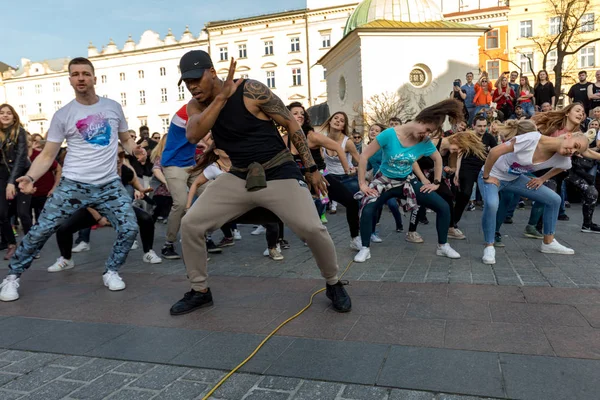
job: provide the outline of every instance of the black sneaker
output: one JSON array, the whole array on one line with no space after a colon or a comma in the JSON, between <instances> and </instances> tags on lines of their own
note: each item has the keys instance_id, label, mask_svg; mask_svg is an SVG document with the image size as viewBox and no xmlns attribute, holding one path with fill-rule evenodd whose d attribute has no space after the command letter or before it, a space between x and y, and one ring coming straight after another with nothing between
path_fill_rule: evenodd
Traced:
<instances>
[{"instance_id":1,"label":"black sneaker","mask_svg":"<svg viewBox=\"0 0 600 400\"><path fill-rule=\"evenodd\" d=\"M229 238L223 237L222 239L217 245L218 248L226 247L235 245L235 242L233 237Z\"/></svg>"},{"instance_id":2,"label":"black sneaker","mask_svg":"<svg viewBox=\"0 0 600 400\"><path fill-rule=\"evenodd\" d=\"M495 235L494 247L500 247L498 248L505 247L505 245L502 241L502 235L498 232L496 232Z\"/></svg>"},{"instance_id":3,"label":"black sneaker","mask_svg":"<svg viewBox=\"0 0 600 400\"><path fill-rule=\"evenodd\" d=\"M399 233L403 232L403 226L401 225L396 227L396 232Z\"/></svg>"},{"instance_id":4,"label":"black sneaker","mask_svg":"<svg viewBox=\"0 0 600 400\"><path fill-rule=\"evenodd\" d=\"M189 313L199 308L208 307L213 305L212 295L210 289L205 293L199 292L192 289L184 295L183 299L180 300L171 307L170 312L171 315L181 315Z\"/></svg>"},{"instance_id":5,"label":"black sneaker","mask_svg":"<svg viewBox=\"0 0 600 400\"><path fill-rule=\"evenodd\" d=\"M420 221L419 219L419 223L422 224L426 225L430 223L429 222L427 218L428 217L423 217Z\"/></svg>"},{"instance_id":6,"label":"black sneaker","mask_svg":"<svg viewBox=\"0 0 600 400\"><path fill-rule=\"evenodd\" d=\"M280 239L279 238L278 243L281 249L290 249L290 245L288 241L284 239Z\"/></svg>"},{"instance_id":7,"label":"black sneaker","mask_svg":"<svg viewBox=\"0 0 600 400\"><path fill-rule=\"evenodd\" d=\"M525 207L525 202L523 201L519 201L518 206L519 209L524 209Z\"/></svg>"},{"instance_id":8,"label":"black sneaker","mask_svg":"<svg viewBox=\"0 0 600 400\"><path fill-rule=\"evenodd\" d=\"M504 224L513 224L513 220L512 218L507 216L504 221Z\"/></svg>"},{"instance_id":9,"label":"black sneaker","mask_svg":"<svg viewBox=\"0 0 600 400\"><path fill-rule=\"evenodd\" d=\"M564 203L565 208L571 208L571 206L570 202L566 201Z\"/></svg>"},{"instance_id":10,"label":"black sneaker","mask_svg":"<svg viewBox=\"0 0 600 400\"><path fill-rule=\"evenodd\" d=\"M600 225L598 225L594 223L593 223L589 225L583 225L581 229L581 232L588 233L600 233Z\"/></svg>"},{"instance_id":11,"label":"black sneaker","mask_svg":"<svg viewBox=\"0 0 600 400\"><path fill-rule=\"evenodd\" d=\"M326 295L332 302L333 307L336 311L342 313L351 311L351 300L342 283L339 280L336 284L332 285L326 284Z\"/></svg>"},{"instance_id":12,"label":"black sneaker","mask_svg":"<svg viewBox=\"0 0 600 400\"><path fill-rule=\"evenodd\" d=\"M170 259L172 260L181 258L179 254L175 251L174 246L173 244L166 244L162 247L161 252L162 256L166 259Z\"/></svg>"},{"instance_id":13,"label":"black sneaker","mask_svg":"<svg viewBox=\"0 0 600 400\"><path fill-rule=\"evenodd\" d=\"M216 246L216 244L211 240L213 239L210 239L206 241L206 246L208 254L209 253L222 253L222 249Z\"/></svg>"},{"instance_id":14,"label":"black sneaker","mask_svg":"<svg viewBox=\"0 0 600 400\"><path fill-rule=\"evenodd\" d=\"M558 220L563 221L568 221L571 219L565 214L563 214L558 216Z\"/></svg>"},{"instance_id":15,"label":"black sneaker","mask_svg":"<svg viewBox=\"0 0 600 400\"><path fill-rule=\"evenodd\" d=\"M474 211L476 208L474 203L469 203L467 207L467 211Z\"/></svg>"}]
</instances>

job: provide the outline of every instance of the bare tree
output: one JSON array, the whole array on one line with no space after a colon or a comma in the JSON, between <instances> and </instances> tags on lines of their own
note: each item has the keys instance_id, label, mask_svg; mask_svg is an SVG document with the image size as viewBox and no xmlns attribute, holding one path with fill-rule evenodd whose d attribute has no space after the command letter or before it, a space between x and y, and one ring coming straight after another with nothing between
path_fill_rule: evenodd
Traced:
<instances>
[{"instance_id":1,"label":"bare tree","mask_svg":"<svg viewBox=\"0 0 600 400\"><path fill-rule=\"evenodd\" d=\"M374 95L364 102L363 109L364 110L365 122L370 125L376 123L387 124L391 118L398 117L402 114L407 104L407 99L403 98L398 92L386 92Z\"/></svg>"}]
</instances>

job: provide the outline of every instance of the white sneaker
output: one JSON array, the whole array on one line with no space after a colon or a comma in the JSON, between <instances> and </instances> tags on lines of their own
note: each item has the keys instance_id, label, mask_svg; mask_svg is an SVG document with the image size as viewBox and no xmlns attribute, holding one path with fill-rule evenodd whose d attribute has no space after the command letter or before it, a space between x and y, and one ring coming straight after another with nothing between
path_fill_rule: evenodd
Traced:
<instances>
[{"instance_id":1,"label":"white sneaker","mask_svg":"<svg viewBox=\"0 0 600 400\"><path fill-rule=\"evenodd\" d=\"M371 242L376 243L380 243L384 241L375 233L374 232L371 236Z\"/></svg>"},{"instance_id":2,"label":"white sneaker","mask_svg":"<svg viewBox=\"0 0 600 400\"><path fill-rule=\"evenodd\" d=\"M494 246L486 246L484 249L482 260L483 264L490 265L492 265L496 263L495 256L495 250Z\"/></svg>"},{"instance_id":3,"label":"white sneaker","mask_svg":"<svg viewBox=\"0 0 600 400\"><path fill-rule=\"evenodd\" d=\"M455 228L449 228L448 233L448 238L456 239L458 240L462 240L466 239L466 237L462 231L459 230L461 229Z\"/></svg>"},{"instance_id":4,"label":"white sneaker","mask_svg":"<svg viewBox=\"0 0 600 400\"><path fill-rule=\"evenodd\" d=\"M153 250L151 250L143 255L143 262L154 264L162 263L162 259L158 256L156 254Z\"/></svg>"},{"instance_id":5,"label":"white sneaker","mask_svg":"<svg viewBox=\"0 0 600 400\"><path fill-rule=\"evenodd\" d=\"M238 229L234 229L233 232L234 241L235 240L241 240L242 238L240 231Z\"/></svg>"},{"instance_id":6,"label":"white sneaker","mask_svg":"<svg viewBox=\"0 0 600 400\"><path fill-rule=\"evenodd\" d=\"M104 285L108 287L109 290L113 291L117 291L125 289L126 285L122 279L116 271L108 271L103 274L103 279Z\"/></svg>"},{"instance_id":7,"label":"white sneaker","mask_svg":"<svg viewBox=\"0 0 600 400\"><path fill-rule=\"evenodd\" d=\"M337 211L337 202L333 201L331 202L330 211L334 213Z\"/></svg>"},{"instance_id":8,"label":"white sneaker","mask_svg":"<svg viewBox=\"0 0 600 400\"><path fill-rule=\"evenodd\" d=\"M362 241L359 235L358 237L353 238L350 243L350 248L354 250L359 251L362 249Z\"/></svg>"},{"instance_id":9,"label":"white sneaker","mask_svg":"<svg viewBox=\"0 0 600 400\"><path fill-rule=\"evenodd\" d=\"M573 249L568 248L558 243L556 239L553 239L552 243L548 244L542 243L540 249L541 252L543 253L558 254L571 255L575 253Z\"/></svg>"},{"instance_id":10,"label":"white sneaker","mask_svg":"<svg viewBox=\"0 0 600 400\"><path fill-rule=\"evenodd\" d=\"M448 243L446 243L437 247L436 254L436 255L441 256L447 257L453 259L458 259L460 258L460 254L453 249Z\"/></svg>"},{"instance_id":11,"label":"white sneaker","mask_svg":"<svg viewBox=\"0 0 600 400\"><path fill-rule=\"evenodd\" d=\"M139 244L138 244L137 240L135 240L132 245L131 250L137 250L139 248Z\"/></svg>"},{"instance_id":12,"label":"white sneaker","mask_svg":"<svg viewBox=\"0 0 600 400\"><path fill-rule=\"evenodd\" d=\"M268 247L263 253L263 256L268 257L270 256L270 251ZM276 248L279 253L281 253L281 248L279 244L278 244Z\"/></svg>"},{"instance_id":13,"label":"white sneaker","mask_svg":"<svg viewBox=\"0 0 600 400\"><path fill-rule=\"evenodd\" d=\"M47 271L50 272L60 272L62 271L71 269L75 267L74 261L72 260L67 260L63 258L65 257L60 256L57 260L52 266L48 267Z\"/></svg>"},{"instance_id":14,"label":"white sneaker","mask_svg":"<svg viewBox=\"0 0 600 400\"><path fill-rule=\"evenodd\" d=\"M89 243L83 242L81 242L71 249L73 253L76 253L90 251L91 247Z\"/></svg>"},{"instance_id":15,"label":"white sneaker","mask_svg":"<svg viewBox=\"0 0 600 400\"><path fill-rule=\"evenodd\" d=\"M262 226L258 226L255 230L251 232L251 235L258 236L256 235L261 235L265 233L266 233L266 228L265 228Z\"/></svg>"},{"instance_id":16,"label":"white sneaker","mask_svg":"<svg viewBox=\"0 0 600 400\"><path fill-rule=\"evenodd\" d=\"M19 295L18 291L20 279L15 275L8 275L3 281L0 285L0 300L5 302L14 301L19 299Z\"/></svg>"},{"instance_id":17,"label":"white sneaker","mask_svg":"<svg viewBox=\"0 0 600 400\"><path fill-rule=\"evenodd\" d=\"M370 249L369 247L365 247L363 246L359 252L354 258L354 262L361 263L371 258Z\"/></svg>"},{"instance_id":18,"label":"white sneaker","mask_svg":"<svg viewBox=\"0 0 600 400\"><path fill-rule=\"evenodd\" d=\"M269 255L269 256L272 260L279 261L284 259L283 255L281 253L280 248L278 245L277 248L272 249L268 249Z\"/></svg>"}]
</instances>

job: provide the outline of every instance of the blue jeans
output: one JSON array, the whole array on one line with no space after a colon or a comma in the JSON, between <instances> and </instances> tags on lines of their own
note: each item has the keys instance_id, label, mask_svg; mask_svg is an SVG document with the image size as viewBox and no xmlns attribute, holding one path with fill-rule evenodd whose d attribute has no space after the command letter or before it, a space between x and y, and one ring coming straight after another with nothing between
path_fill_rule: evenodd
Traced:
<instances>
[{"instance_id":1,"label":"blue jeans","mask_svg":"<svg viewBox=\"0 0 600 400\"><path fill-rule=\"evenodd\" d=\"M43 210L36 224L22 240L9 264L10 274L19 276L26 269L30 267L34 256L43 246L48 239L57 231L61 224L71 217L75 212L84 207L92 207L99 213L107 218L116 231L117 235L110 255L106 263L106 270L117 271L125 261L138 232L138 226L136 216L132 207L131 198L122 184L120 178L111 182L101 185L86 184L63 178L51 197L47 200Z\"/></svg>"},{"instance_id":2,"label":"blue jeans","mask_svg":"<svg viewBox=\"0 0 600 400\"><path fill-rule=\"evenodd\" d=\"M535 113L534 107L532 103L533 102L524 102L520 104L518 105L520 105L522 109L524 114L528 116L530 119Z\"/></svg>"},{"instance_id":3,"label":"blue jeans","mask_svg":"<svg viewBox=\"0 0 600 400\"><path fill-rule=\"evenodd\" d=\"M353 175L341 174L343 175L327 174L334 177L340 181L350 192L353 195L359 191L360 191L357 175Z\"/></svg>"},{"instance_id":4,"label":"blue jeans","mask_svg":"<svg viewBox=\"0 0 600 400\"><path fill-rule=\"evenodd\" d=\"M543 222L543 235L554 235L558 216L558 212L560 205L560 196L550 188L543 186L536 190L528 189L526 186L530 179L522 175L512 181L500 181L499 187L494 184L483 182L483 172L479 173L478 182L484 201L484 207L482 219L482 226L484 234L484 239L486 244L493 244L497 223L496 219L500 203L498 194L502 191L508 191L527 198L544 205Z\"/></svg>"},{"instance_id":5,"label":"blue jeans","mask_svg":"<svg viewBox=\"0 0 600 400\"><path fill-rule=\"evenodd\" d=\"M467 107L467 111L469 115L468 126L471 127L475 114L475 108L474 106L472 107Z\"/></svg>"}]
</instances>

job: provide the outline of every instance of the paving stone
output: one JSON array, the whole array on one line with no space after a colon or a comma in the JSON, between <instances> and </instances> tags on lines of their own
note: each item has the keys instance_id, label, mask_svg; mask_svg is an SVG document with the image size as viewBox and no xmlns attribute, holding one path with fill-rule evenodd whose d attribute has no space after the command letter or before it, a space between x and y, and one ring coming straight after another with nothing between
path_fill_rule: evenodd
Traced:
<instances>
[{"instance_id":1,"label":"paving stone","mask_svg":"<svg viewBox=\"0 0 600 400\"><path fill-rule=\"evenodd\" d=\"M257 389L253 389L248 395L244 397L244 400L286 400L290 399L290 393L286 393L270 391Z\"/></svg>"},{"instance_id":2,"label":"paving stone","mask_svg":"<svg viewBox=\"0 0 600 400\"><path fill-rule=\"evenodd\" d=\"M23 394L18 394L14 392L10 392L0 389L0 399L5 400L15 400L23 397Z\"/></svg>"},{"instance_id":3,"label":"paving stone","mask_svg":"<svg viewBox=\"0 0 600 400\"><path fill-rule=\"evenodd\" d=\"M235 374L228 379L213 395L215 399L230 400L239 400L255 385L260 378L260 376L241 373L239 374Z\"/></svg>"},{"instance_id":4,"label":"paving stone","mask_svg":"<svg viewBox=\"0 0 600 400\"><path fill-rule=\"evenodd\" d=\"M225 374L224 372L215 370L203 369L192 369L189 373L185 375L182 379L187 380L203 382L210 383L217 383Z\"/></svg>"},{"instance_id":5,"label":"paving stone","mask_svg":"<svg viewBox=\"0 0 600 400\"><path fill-rule=\"evenodd\" d=\"M294 396L294 400L312 400L316 399L323 400L333 400L337 398L344 386L341 384L325 382L303 381L301 386Z\"/></svg>"},{"instance_id":6,"label":"paving stone","mask_svg":"<svg viewBox=\"0 0 600 400\"><path fill-rule=\"evenodd\" d=\"M468 396L455 395L443 394L439 394L436 399L437 400L485 400L480 397Z\"/></svg>"},{"instance_id":7,"label":"paving stone","mask_svg":"<svg viewBox=\"0 0 600 400\"><path fill-rule=\"evenodd\" d=\"M19 391L32 391L42 386L66 373L71 371L70 369L59 367L45 366L30 373L22 376L3 386L4 389Z\"/></svg>"},{"instance_id":8,"label":"paving stone","mask_svg":"<svg viewBox=\"0 0 600 400\"><path fill-rule=\"evenodd\" d=\"M22 398L22 400L58 400L68 396L71 393L81 387L84 383L55 380L44 386L27 396Z\"/></svg>"},{"instance_id":9,"label":"paving stone","mask_svg":"<svg viewBox=\"0 0 600 400\"><path fill-rule=\"evenodd\" d=\"M171 383L181 377L189 371L187 368L164 365L160 365L135 380L130 386L140 388L156 390L162 390Z\"/></svg>"},{"instance_id":10,"label":"paving stone","mask_svg":"<svg viewBox=\"0 0 600 400\"><path fill-rule=\"evenodd\" d=\"M341 396L343 399L352 400L387 400L389 395L390 389L383 388L370 386L348 385L344 390Z\"/></svg>"},{"instance_id":11,"label":"paving stone","mask_svg":"<svg viewBox=\"0 0 600 400\"><path fill-rule=\"evenodd\" d=\"M156 397L152 400L173 400L190 399L194 399L209 390L209 385L202 383L186 381L176 381L165 389Z\"/></svg>"},{"instance_id":12,"label":"paving stone","mask_svg":"<svg viewBox=\"0 0 600 400\"><path fill-rule=\"evenodd\" d=\"M9 372L25 374L50 363L54 360L60 357L59 355L51 354L34 353L29 357L16 362L4 368L2 372Z\"/></svg>"},{"instance_id":13,"label":"paving stone","mask_svg":"<svg viewBox=\"0 0 600 400\"><path fill-rule=\"evenodd\" d=\"M51 365L67 367L78 368L94 359L89 357L79 356L65 356L52 361Z\"/></svg>"},{"instance_id":14,"label":"paving stone","mask_svg":"<svg viewBox=\"0 0 600 400\"><path fill-rule=\"evenodd\" d=\"M301 381L300 379L283 377L271 377L267 376L260 382L258 386L259 388L289 391L293 391L297 388Z\"/></svg>"},{"instance_id":15,"label":"paving stone","mask_svg":"<svg viewBox=\"0 0 600 400\"><path fill-rule=\"evenodd\" d=\"M130 374L141 375L155 367L155 364L142 363L136 362L126 362L117 368L112 371L114 372Z\"/></svg>"},{"instance_id":16,"label":"paving stone","mask_svg":"<svg viewBox=\"0 0 600 400\"><path fill-rule=\"evenodd\" d=\"M398 389L393 389L390 394L389 400L435 400L435 394L427 392Z\"/></svg>"},{"instance_id":17,"label":"paving stone","mask_svg":"<svg viewBox=\"0 0 600 400\"><path fill-rule=\"evenodd\" d=\"M34 353L24 351L16 350L8 350L0 354L0 360L3 360L13 362L22 360L34 354Z\"/></svg>"},{"instance_id":18,"label":"paving stone","mask_svg":"<svg viewBox=\"0 0 600 400\"><path fill-rule=\"evenodd\" d=\"M1 386L21 376L20 374L15 374L0 372L0 386Z\"/></svg>"},{"instance_id":19,"label":"paving stone","mask_svg":"<svg viewBox=\"0 0 600 400\"><path fill-rule=\"evenodd\" d=\"M110 394L117 391L135 379L134 377L118 374L107 373L107 374L101 376L94 381L71 394L70 397L76 399L87 399L98 400L103 399Z\"/></svg>"},{"instance_id":20,"label":"paving stone","mask_svg":"<svg viewBox=\"0 0 600 400\"><path fill-rule=\"evenodd\" d=\"M107 399L112 400L148 400L154 397L157 393L153 391L136 390L124 388L120 390L113 395L112 395Z\"/></svg>"},{"instance_id":21,"label":"paving stone","mask_svg":"<svg viewBox=\"0 0 600 400\"><path fill-rule=\"evenodd\" d=\"M91 381L97 378L103 374L117 367L123 363L122 361L109 360L101 359L94 359L93 361L79 368L68 374L64 378L66 379L82 381Z\"/></svg>"},{"instance_id":22,"label":"paving stone","mask_svg":"<svg viewBox=\"0 0 600 400\"><path fill-rule=\"evenodd\" d=\"M56 327L69 325L69 322L44 319L17 317L11 317L1 321L2 329L0 329L0 342L3 346L12 347L12 345L32 337L45 334L49 331ZM47 341L48 337L41 339L41 341Z\"/></svg>"}]
</instances>

